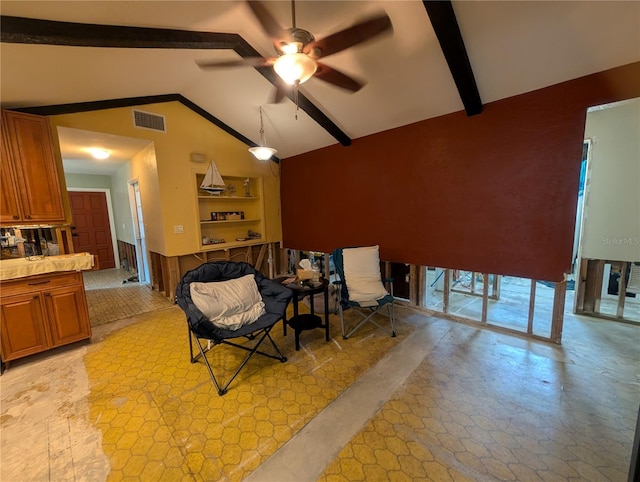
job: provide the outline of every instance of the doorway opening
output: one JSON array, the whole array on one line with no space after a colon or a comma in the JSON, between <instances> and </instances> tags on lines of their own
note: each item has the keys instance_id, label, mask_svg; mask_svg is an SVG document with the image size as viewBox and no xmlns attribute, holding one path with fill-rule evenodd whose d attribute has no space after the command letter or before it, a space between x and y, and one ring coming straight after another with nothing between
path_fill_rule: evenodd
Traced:
<instances>
[{"instance_id":1,"label":"doorway opening","mask_svg":"<svg viewBox=\"0 0 640 482\"><path fill-rule=\"evenodd\" d=\"M133 230L135 238L135 249L136 259L138 263L137 277L139 282L143 284L149 284L150 278L148 260L146 246L146 241L143 215L139 183L138 178L129 182L129 195L131 211L133 223Z\"/></svg>"},{"instance_id":2,"label":"doorway opening","mask_svg":"<svg viewBox=\"0 0 640 482\"><path fill-rule=\"evenodd\" d=\"M640 128L640 98L588 108L585 130L587 152L584 197L577 254L575 313L604 319L636 324L640 323L640 218L637 213L640 202L640 144L637 139Z\"/></svg>"}]
</instances>

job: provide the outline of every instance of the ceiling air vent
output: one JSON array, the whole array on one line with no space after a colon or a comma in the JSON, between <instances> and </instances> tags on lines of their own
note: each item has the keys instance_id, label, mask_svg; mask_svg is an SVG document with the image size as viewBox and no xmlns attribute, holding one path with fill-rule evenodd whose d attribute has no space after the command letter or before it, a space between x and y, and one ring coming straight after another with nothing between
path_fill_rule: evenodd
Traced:
<instances>
[{"instance_id":1,"label":"ceiling air vent","mask_svg":"<svg viewBox=\"0 0 640 482\"><path fill-rule=\"evenodd\" d=\"M161 115L151 113L137 110L133 110L134 122L135 127L147 129L162 132L166 132L165 117Z\"/></svg>"}]
</instances>

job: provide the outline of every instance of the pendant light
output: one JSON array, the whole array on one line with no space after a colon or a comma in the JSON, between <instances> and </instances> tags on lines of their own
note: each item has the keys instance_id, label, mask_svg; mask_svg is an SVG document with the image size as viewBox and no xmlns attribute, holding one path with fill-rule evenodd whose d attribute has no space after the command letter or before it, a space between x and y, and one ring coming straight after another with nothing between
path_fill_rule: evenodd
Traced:
<instances>
[{"instance_id":1,"label":"pendant light","mask_svg":"<svg viewBox=\"0 0 640 482\"><path fill-rule=\"evenodd\" d=\"M258 160L265 161L269 160L271 157L277 153L277 150L266 146L263 123L262 110L260 105L260 145L256 147L249 148L249 152L251 152Z\"/></svg>"}]
</instances>

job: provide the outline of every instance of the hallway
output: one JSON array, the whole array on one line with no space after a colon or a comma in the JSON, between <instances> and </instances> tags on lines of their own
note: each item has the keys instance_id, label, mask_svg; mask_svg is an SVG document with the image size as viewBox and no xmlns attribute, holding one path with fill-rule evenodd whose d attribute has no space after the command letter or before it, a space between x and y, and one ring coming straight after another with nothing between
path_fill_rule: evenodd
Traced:
<instances>
[{"instance_id":1,"label":"hallway","mask_svg":"<svg viewBox=\"0 0 640 482\"><path fill-rule=\"evenodd\" d=\"M183 315L179 307L169 304L159 309L95 327L91 344L79 344L12 363L2 377L1 450L1 480L166 480L343 481L362 480L486 481L626 481L640 395L638 326L567 315L562 346L539 342L421 314L398 306L398 338L391 338L375 330L363 330L347 341L339 336L339 318L331 316L332 340L325 343L321 329L302 334L300 352L295 352L292 335L285 337L277 326L274 338L289 360L284 364L254 358L222 398L217 396L203 364L189 364L187 332ZM221 364L231 363L232 356L226 353L215 360Z\"/></svg>"}]
</instances>

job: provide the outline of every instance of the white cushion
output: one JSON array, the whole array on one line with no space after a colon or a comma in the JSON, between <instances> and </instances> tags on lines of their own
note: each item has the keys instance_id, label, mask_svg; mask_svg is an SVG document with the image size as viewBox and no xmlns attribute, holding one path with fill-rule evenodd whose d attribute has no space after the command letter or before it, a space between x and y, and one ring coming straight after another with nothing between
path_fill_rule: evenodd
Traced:
<instances>
[{"instance_id":1,"label":"white cushion","mask_svg":"<svg viewBox=\"0 0 640 482\"><path fill-rule=\"evenodd\" d=\"M382 298L388 294L381 280L379 250L379 246L374 246L343 249L343 266L346 284L350 300L360 302L378 300Z\"/></svg>"},{"instance_id":2,"label":"white cushion","mask_svg":"<svg viewBox=\"0 0 640 482\"><path fill-rule=\"evenodd\" d=\"M253 323L266 312L264 303L257 288L254 275L250 274L243 277L226 281L212 282L190 282L190 293L195 306L215 325L224 329L235 330L246 324Z\"/></svg>"}]
</instances>

